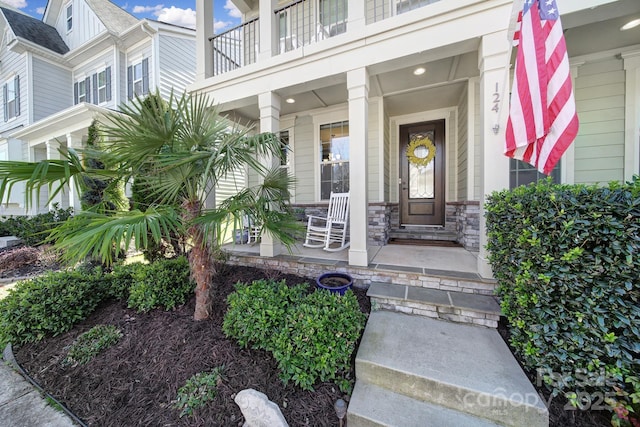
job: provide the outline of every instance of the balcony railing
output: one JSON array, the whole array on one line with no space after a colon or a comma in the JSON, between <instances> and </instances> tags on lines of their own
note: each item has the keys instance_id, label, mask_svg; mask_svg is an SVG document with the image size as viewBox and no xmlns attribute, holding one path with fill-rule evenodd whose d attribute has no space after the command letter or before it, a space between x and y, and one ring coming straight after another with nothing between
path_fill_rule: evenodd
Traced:
<instances>
[{"instance_id":1,"label":"balcony railing","mask_svg":"<svg viewBox=\"0 0 640 427\"><path fill-rule=\"evenodd\" d=\"M282 53L288 51L326 39L345 32L347 28L347 0L298 0L275 10L279 44L277 53Z\"/></svg>"},{"instance_id":2,"label":"balcony railing","mask_svg":"<svg viewBox=\"0 0 640 427\"><path fill-rule=\"evenodd\" d=\"M256 62L260 47L259 32L259 19L255 18L240 25L215 36L210 39L213 51L213 76L217 75L240 68L246 65Z\"/></svg>"},{"instance_id":3,"label":"balcony railing","mask_svg":"<svg viewBox=\"0 0 640 427\"><path fill-rule=\"evenodd\" d=\"M348 0L297 0L274 10L277 39L277 54L297 49L343 33L347 31L348 7ZM215 36L210 39L213 51L213 75L222 74L256 62L260 50L259 19L255 18L240 25ZM365 0L367 25L376 22L440 1L441 0Z\"/></svg>"}]
</instances>

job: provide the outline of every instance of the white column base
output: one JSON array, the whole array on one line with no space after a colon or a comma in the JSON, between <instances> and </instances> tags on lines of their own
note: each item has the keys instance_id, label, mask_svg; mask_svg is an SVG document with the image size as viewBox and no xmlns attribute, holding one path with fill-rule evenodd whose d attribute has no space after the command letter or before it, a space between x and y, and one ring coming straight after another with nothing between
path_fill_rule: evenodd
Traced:
<instances>
[{"instance_id":1,"label":"white column base","mask_svg":"<svg viewBox=\"0 0 640 427\"><path fill-rule=\"evenodd\" d=\"M366 267L369 263L369 254L367 250L350 249L348 255L349 261L349 265L356 266Z\"/></svg>"}]
</instances>

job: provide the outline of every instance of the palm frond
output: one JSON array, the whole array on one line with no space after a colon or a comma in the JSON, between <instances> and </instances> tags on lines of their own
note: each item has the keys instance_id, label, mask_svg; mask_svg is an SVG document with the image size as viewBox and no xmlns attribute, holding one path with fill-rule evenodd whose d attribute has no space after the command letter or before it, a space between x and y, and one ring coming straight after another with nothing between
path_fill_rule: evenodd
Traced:
<instances>
[{"instance_id":1,"label":"palm frond","mask_svg":"<svg viewBox=\"0 0 640 427\"><path fill-rule=\"evenodd\" d=\"M70 148L68 151L60 151L61 159L50 159L37 162L5 161L0 161L0 200L7 199L16 184L21 182L25 184L25 204L28 209L31 205L34 198L38 204L40 191L43 187L47 189L49 193L48 203L52 201L57 195L71 185L72 177L77 177L86 172L76 151ZM80 190L82 184L81 179L74 179L75 188Z\"/></svg>"},{"instance_id":2,"label":"palm frond","mask_svg":"<svg viewBox=\"0 0 640 427\"><path fill-rule=\"evenodd\" d=\"M107 265L112 264L114 260L120 253L129 249L131 245L138 250L147 248L150 243L149 236L156 244L164 237L169 239L171 232L181 233L183 230L179 214L175 209L166 206L162 207L149 207L145 212L137 210L126 212L118 212L114 215L85 211L71 218L53 231L48 240L55 243L56 248L61 249L65 260L69 262L78 262L89 256L100 260Z\"/></svg>"}]
</instances>

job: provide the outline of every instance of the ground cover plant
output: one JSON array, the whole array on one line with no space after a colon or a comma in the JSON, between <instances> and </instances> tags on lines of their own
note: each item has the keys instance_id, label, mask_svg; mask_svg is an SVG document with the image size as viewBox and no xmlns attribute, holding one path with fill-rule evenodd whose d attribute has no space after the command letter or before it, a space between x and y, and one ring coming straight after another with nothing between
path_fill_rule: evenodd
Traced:
<instances>
[{"instance_id":1,"label":"ground cover plant","mask_svg":"<svg viewBox=\"0 0 640 427\"><path fill-rule=\"evenodd\" d=\"M624 185L594 186L553 185L547 182L491 194L487 208L488 246L492 268L499 284L497 291L510 327L510 343L526 367L549 388L552 396L562 394L576 407L582 409L613 408L613 422L622 425L639 424L640 387L637 379L640 372L640 284L637 277L640 265L640 179Z\"/></svg>"},{"instance_id":2,"label":"ground cover plant","mask_svg":"<svg viewBox=\"0 0 640 427\"><path fill-rule=\"evenodd\" d=\"M121 331L112 325L96 325L88 331L80 335L74 342L69 349L63 363L70 364L83 364L88 362L99 353L117 342L122 336Z\"/></svg>"}]
</instances>

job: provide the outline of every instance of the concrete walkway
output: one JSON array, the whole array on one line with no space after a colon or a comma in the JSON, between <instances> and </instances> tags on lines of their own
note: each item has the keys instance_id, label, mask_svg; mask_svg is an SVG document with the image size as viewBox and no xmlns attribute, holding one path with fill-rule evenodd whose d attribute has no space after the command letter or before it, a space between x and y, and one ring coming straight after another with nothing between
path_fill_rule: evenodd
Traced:
<instances>
[{"instance_id":1,"label":"concrete walkway","mask_svg":"<svg viewBox=\"0 0 640 427\"><path fill-rule=\"evenodd\" d=\"M4 427L72 427L76 425L65 413L57 410L47 402L45 398L35 387L13 368L5 350L5 356L0 365L0 424Z\"/></svg>"}]
</instances>

